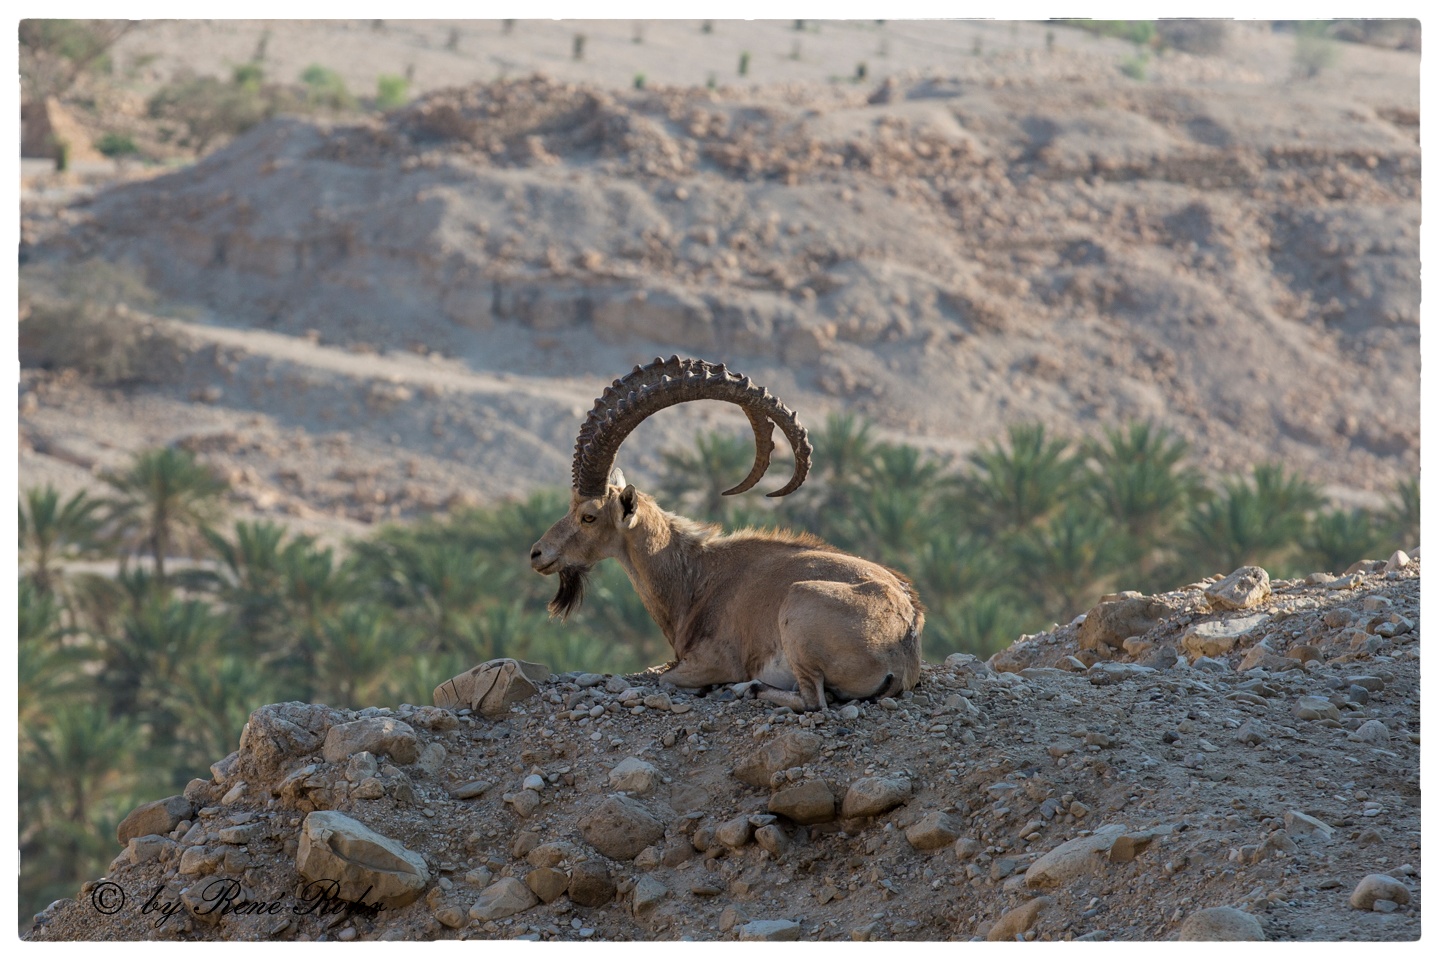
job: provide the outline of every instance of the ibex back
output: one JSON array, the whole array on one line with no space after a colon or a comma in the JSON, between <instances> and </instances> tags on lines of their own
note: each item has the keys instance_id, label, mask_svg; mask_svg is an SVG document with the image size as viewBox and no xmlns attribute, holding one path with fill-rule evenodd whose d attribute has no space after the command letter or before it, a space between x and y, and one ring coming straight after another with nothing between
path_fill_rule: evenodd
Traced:
<instances>
[{"instance_id":1,"label":"ibex back","mask_svg":"<svg viewBox=\"0 0 1440 960\"><path fill-rule=\"evenodd\" d=\"M531 549L532 567L543 575L558 574L560 583L550 613L564 617L581 602L588 570L606 557L620 561L646 608L673 648L676 659L661 677L687 689L755 680L762 684L759 696L798 710L825 709L827 690L839 700L891 695L913 687L919 678L923 606L906 577L884 566L840 551L807 534L749 530L731 533L666 512L612 469L620 443L646 416L675 403L709 398L738 403L750 419L757 445L755 464L746 479L725 494L741 493L755 485L768 468L775 424L784 431L795 453L795 474L773 497L792 493L806 479L812 448L794 413L760 387L718 365L673 357L640 367L613 383L596 402L577 439L570 510Z\"/></svg>"}]
</instances>

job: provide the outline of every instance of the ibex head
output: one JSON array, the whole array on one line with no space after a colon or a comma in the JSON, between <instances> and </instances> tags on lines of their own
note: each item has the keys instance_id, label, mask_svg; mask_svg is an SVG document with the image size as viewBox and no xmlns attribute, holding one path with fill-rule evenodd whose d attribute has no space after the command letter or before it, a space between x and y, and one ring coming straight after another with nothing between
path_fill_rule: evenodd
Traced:
<instances>
[{"instance_id":1,"label":"ibex head","mask_svg":"<svg viewBox=\"0 0 1440 960\"><path fill-rule=\"evenodd\" d=\"M578 433L572 471L571 509L531 548L532 567L542 575L559 574L559 592L549 605L551 614L564 617L581 603L587 572L602 559L620 555L625 535L636 527L638 493L613 466L622 440L651 414L676 403L707 399L737 403L746 413L756 437L756 457L749 475L724 494L737 494L751 489L767 471L774 446L773 427L779 425L795 452L795 471L787 485L767 496L784 496L799 488L808 472L812 447L794 412L750 379L728 371L724 365L672 356L668 361L659 358L611 384L598 399Z\"/></svg>"}]
</instances>

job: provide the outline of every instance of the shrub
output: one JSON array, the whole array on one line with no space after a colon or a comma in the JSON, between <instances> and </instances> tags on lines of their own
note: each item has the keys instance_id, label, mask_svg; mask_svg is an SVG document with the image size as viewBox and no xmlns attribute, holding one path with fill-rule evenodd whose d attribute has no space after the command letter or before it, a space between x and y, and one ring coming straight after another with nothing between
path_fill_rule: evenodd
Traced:
<instances>
[{"instance_id":1,"label":"shrub","mask_svg":"<svg viewBox=\"0 0 1440 960\"><path fill-rule=\"evenodd\" d=\"M403 76L387 74L382 74L377 79L377 86L376 107L383 110L390 110L404 105L408 100L408 82Z\"/></svg>"},{"instance_id":2,"label":"shrub","mask_svg":"<svg viewBox=\"0 0 1440 960\"><path fill-rule=\"evenodd\" d=\"M20 277L21 322L19 329L20 357L23 367L73 369L104 384L148 379L165 351L155 351L155 336L129 309L130 305L148 306L155 298L140 279L123 268L103 261L88 261L54 269L32 268Z\"/></svg>"},{"instance_id":3,"label":"shrub","mask_svg":"<svg viewBox=\"0 0 1440 960\"><path fill-rule=\"evenodd\" d=\"M1339 57L1339 50L1337 44L1329 35L1328 30L1330 25L1328 21L1300 21L1295 24L1296 38L1293 58L1297 73L1308 78L1314 77L1337 62Z\"/></svg>"},{"instance_id":4,"label":"shrub","mask_svg":"<svg viewBox=\"0 0 1440 960\"><path fill-rule=\"evenodd\" d=\"M182 77L168 84L153 95L148 105L150 117L177 122L187 130L188 144L200 153L216 138L234 136L244 132L273 114L276 108L258 87L243 86L236 83L226 84L213 77Z\"/></svg>"},{"instance_id":5,"label":"shrub","mask_svg":"<svg viewBox=\"0 0 1440 960\"><path fill-rule=\"evenodd\" d=\"M335 110L348 110L355 108L355 100L348 91L343 80L337 72L318 64L312 64L303 71L300 79L306 90L306 100L311 106Z\"/></svg>"},{"instance_id":6,"label":"shrub","mask_svg":"<svg viewBox=\"0 0 1440 960\"><path fill-rule=\"evenodd\" d=\"M1228 39L1229 24L1224 20L1214 19L1177 19L1159 21L1156 27L1158 39L1163 45L1192 54L1211 56L1222 53Z\"/></svg>"},{"instance_id":7,"label":"shrub","mask_svg":"<svg viewBox=\"0 0 1440 960\"><path fill-rule=\"evenodd\" d=\"M97 141L96 146L100 153L107 157L114 158L137 154L139 150L133 139L129 134L110 132L105 134Z\"/></svg>"}]
</instances>

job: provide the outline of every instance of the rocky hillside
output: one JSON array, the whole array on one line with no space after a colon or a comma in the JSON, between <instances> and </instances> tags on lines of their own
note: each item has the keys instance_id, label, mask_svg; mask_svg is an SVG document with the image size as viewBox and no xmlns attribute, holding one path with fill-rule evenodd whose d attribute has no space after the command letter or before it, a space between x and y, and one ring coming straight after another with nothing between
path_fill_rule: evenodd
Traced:
<instances>
[{"instance_id":1,"label":"rocky hillside","mask_svg":"<svg viewBox=\"0 0 1440 960\"><path fill-rule=\"evenodd\" d=\"M887 434L942 452L966 451L1012 422L1037 420L1073 436L1132 419L1155 419L1189 440L1201 467L1218 473L1275 457L1360 504L1418 470L1419 162L1417 53L1355 48L1327 78L1279 79L1262 63L1289 55L1288 39L1236 32L1227 59L1170 52L1129 77L1108 45L1040 44L1032 24L1024 44L873 82L617 90L539 76L440 89L386 116L349 124L274 119L188 169L105 190L56 219L28 207L23 255L31 265L96 257L130 266L164 295L194 310L202 343L183 373L117 401L149 404L169 443L194 433L189 418L216 422L215 432L345 433L393 497L405 482L454 467L452 490L436 482L399 512L418 512L463 487L483 497L563 482L577 408L634 361L672 352L725 360L771 386L812 423L841 408L873 418ZM112 397L80 397L21 421L39 450L68 424L73 444L107 446L133 428ZM283 503L296 445L276 441L276 455L251 454L252 487ZM524 403L470 381L435 385L417 366L508 379ZM338 366L315 349L369 360L367 372ZM696 422L675 420L674 439L688 439Z\"/></svg>"},{"instance_id":2,"label":"rocky hillside","mask_svg":"<svg viewBox=\"0 0 1440 960\"><path fill-rule=\"evenodd\" d=\"M334 940L517 938L536 940L1152 940L1156 939L1417 940L1420 934L1419 558L1359 563L1346 575L1273 582L1257 567L1155 596L1109 596L1076 622L1022 640L987 663L961 654L925 667L920 687L904 696L801 716L721 689L699 697L669 688L655 676L551 675L509 706L480 712L411 705L350 711L301 702L263 706L252 715L237 749L179 795L143 806L122 822L112 869L38 915L29 939Z\"/></svg>"}]
</instances>

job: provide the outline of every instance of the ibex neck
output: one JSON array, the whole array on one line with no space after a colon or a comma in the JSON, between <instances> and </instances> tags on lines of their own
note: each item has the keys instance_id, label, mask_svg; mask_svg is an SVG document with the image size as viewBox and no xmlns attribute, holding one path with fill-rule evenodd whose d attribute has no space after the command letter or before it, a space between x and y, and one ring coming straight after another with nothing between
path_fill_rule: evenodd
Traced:
<instances>
[{"instance_id":1,"label":"ibex neck","mask_svg":"<svg viewBox=\"0 0 1440 960\"><path fill-rule=\"evenodd\" d=\"M639 518L635 527L626 538L624 554L619 558L646 609L673 646L678 628L688 615L701 573L704 544L715 534L715 528L663 511L648 497L642 497L637 507Z\"/></svg>"}]
</instances>

